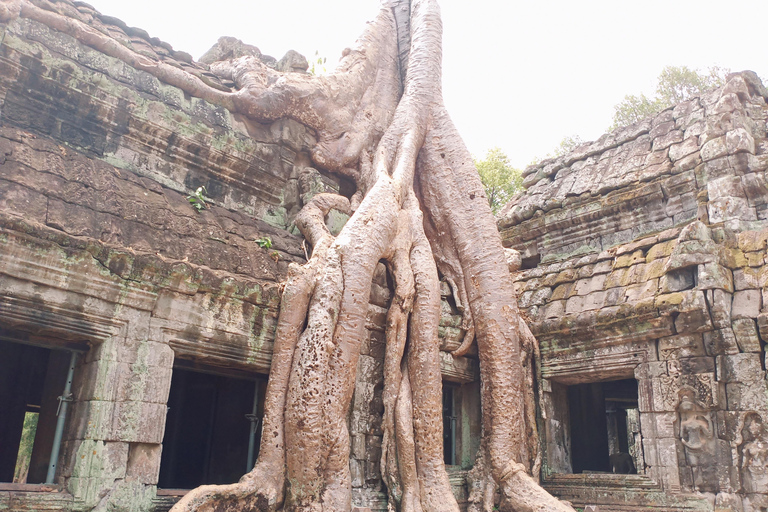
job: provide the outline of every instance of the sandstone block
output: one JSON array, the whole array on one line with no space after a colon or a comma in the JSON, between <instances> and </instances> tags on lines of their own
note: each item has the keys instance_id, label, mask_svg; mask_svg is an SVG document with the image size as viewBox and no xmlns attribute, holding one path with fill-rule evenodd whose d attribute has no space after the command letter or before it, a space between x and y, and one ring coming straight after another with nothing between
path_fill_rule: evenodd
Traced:
<instances>
[{"instance_id":1,"label":"sandstone block","mask_svg":"<svg viewBox=\"0 0 768 512\"><path fill-rule=\"evenodd\" d=\"M734 288L737 291L749 289L757 289L762 287L763 276L761 270L749 267L744 268L740 268L733 270Z\"/></svg>"},{"instance_id":2,"label":"sandstone block","mask_svg":"<svg viewBox=\"0 0 768 512\"><path fill-rule=\"evenodd\" d=\"M732 324L735 337L740 350L745 353L759 353L761 350L761 343L757 331L756 322L752 319L747 318L743 319L734 320Z\"/></svg>"},{"instance_id":3,"label":"sandstone block","mask_svg":"<svg viewBox=\"0 0 768 512\"><path fill-rule=\"evenodd\" d=\"M759 335L763 342L767 342L765 341L768 340L768 313L760 313L757 318L758 330Z\"/></svg>"},{"instance_id":4,"label":"sandstone block","mask_svg":"<svg viewBox=\"0 0 768 512\"><path fill-rule=\"evenodd\" d=\"M668 240L657 244L648 249L646 256L646 262L649 262L655 259L667 257L671 255L678 240Z\"/></svg>"},{"instance_id":5,"label":"sandstone block","mask_svg":"<svg viewBox=\"0 0 768 512\"><path fill-rule=\"evenodd\" d=\"M652 148L654 152L670 147L671 145L679 143L683 141L683 131L676 129L664 135L662 135L654 139L653 142Z\"/></svg>"},{"instance_id":6,"label":"sandstone block","mask_svg":"<svg viewBox=\"0 0 768 512\"><path fill-rule=\"evenodd\" d=\"M729 154L733 154L743 152L754 154L755 152L755 141L753 136L743 128L737 128L737 129L730 131L726 134L726 146Z\"/></svg>"},{"instance_id":7,"label":"sandstone block","mask_svg":"<svg viewBox=\"0 0 768 512\"><path fill-rule=\"evenodd\" d=\"M714 262L711 262L700 265L698 271L698 288L703 290L718 289L733 292L733 278L730 270Z\"/></svg>"},{"instance_id":8,"label":"sandstone block","mask_svg":"<svg viewBox=\"0 0 768 512\"><path fill-rule=\"evenodd\" d=\"M722 136L708 141L701 147L700 153L703 161L706 162L728 155L728 150L726 144L726 136Z\"/></svg>"},{"instance_id":9,"label":"sandstone block","mask_svg":"<svg viewBox=\"0 0 768 512\"><path fill-rule=\"evenodd\" d=\"M707 290L707 298L709 302L712 319L713 323L716 328L727 328L731 327L731 311L732 295L727 291L719 289Z\"/></svg>"},{"instance_id":10,"label":"sandstone block","mask_svg":"<svg viewBox=\"0 0 768 512\"><path fill-rule=\"evenodd\" d=\"M591 310L598 309L602 308L605 304L606 296L606 292L602 291L596 291L586 296L584 306L585 310Z\"/></svg>"},{"instance_id":11,"label":"sandstone block","mask_svg":"<svg viewBox=\"0 0 768 512\"><path fill-rule=\"evenodd\" d=\"M126 480L135 481L148 485L155 485L158 481L160 466L162 446L157 444L130 443L126 475Z\"/></svg>"},{"instance_id":12,"label":"sandstone block","mask_svg":"<svg viewBox=\"0 0 768 512\"><path fill-rule=\"evenodd\" d=\"M677 443L676 439L658 439L656 442L657 446L659 463L661 466L676 467L678 466Z\"/></svg>"},{"instance_id":13,"label":"sandstone block","mask_svg":"<svg viewBox=\"0 0 768 512\"><path fill-rule=\"evenodd\" d=\"M566 302L565 300L558 300L550 303L546 306L544 311L543 318L546 319L560 318L564 315Z\"/></svg>"},{"instance_id":14,"label":"sandstone block","mask_svg":"<svg viewBox=\"0 0 768 512\"><path fill-rule=\"evenodd\" d=\"M746 194L743 187L741 177L737 176L724 176L724 177L712 180L707 183L707 191L710 200L725 198L737 197L746 198Z\"/></svg>"},{"instance_id":15,"label":"sandstone block","mask_svg":"<svg viewBox=\"0 0 768 512\"><path fill-rule=\"evenodd\" d=\"M708 355L734 354L738 353L738 347L735 336L732 329L728 328L723 329L717 329L710 331L704 332L703 336L705 349Z\"/></svg>"},{"instance_id":16,"label":"sandstone block","mask_svg":"<svg viewBox=\"0 0 768 512\"><path fill-rule=\"evenodd\" d=\"M706 354L702 334L689 334L687 335L677 335L659 339L658 345L659 355L662 359L676 359L688 357L703 356Z\"/></svg>"},{"instance_id":17,"label":"sandstone block","mask_svg":"<svg viewBox=\"0 0 768 512\"><path fill-rule=\"evenodd\" d=\"M731 383L735 382L750 383L765 379L765 374L761 366L760 354L756 353L742 353L717 357L717 380L724 382Z\"/></svg>"},{"instance_id":18,"label":"sandstone block","mask_svg":"<svg viewBox=\"0 0 768 512\"><path fill-rule=\"evenodd\" d=\"M726 384L727 408L730 410L739 410L768 411L768 381L763 379L749 383L743 383L739 382Z\"/></svg>"},{"instance_id":19,"label":"sandstone block","mask_svg":"<svg viewBox=\"0 0 768 512\"><path fill-rule=\"evenodd\" d=\"M761 251L765 250L768 243L768 230L763 230L761 231L743 231L738 234L738 241L739 249L746 253L749 252Z\"/></svg>"},{"instance_id":20,"label":"sandstone block","mask_svg":"<svg viewBox=\"0 0 768 512\"><path fill-rule=\"evenodd\" d=\"M574 288L574 283L564 283L555 287L550 298L551 301L563 300L568 298L572 295Z\"/></svg>"},{"instance_id":21,"label":"sandstone block","mask_svg":"<svg viewBox=\"0 0 768 512\"><path fill-rule=\"evenodd\" d=\"M131 442L154 444L160 444L163 440L167 408L165 404L154 404L131 401L125 402L115 402L114 414L112 418L112 430L110 439Z\"/></svg>"},{"instance_id":22,"label":"sandstone block","mask_svg":"<svg viewBox=\"0 0 768 512\"><path fill-rule=\"evenodd\" d=\"M579 295L587 295L593 292L603 290L604 284L605 286L606 277L604 274L600 274L588 279L582 279L576 282L575 287L575 292Z\"/></svg>"},{"instance_id":23,"label":"sandstone block","mask_svg":"<svg viewBox=\"0 0 768 512\"><path fill-rule=\"evenodd\" d=\"M658 438L673 439L677 437L675 426L677 419L677 415L673 413L654 413L655 419L656 434Z\"/></svg>"},{"instance_id":24,"label":"sandstone block","mask_svg":"<svg viewBox=\"0 0 768 512\"><path fill-rule=\"evenodd\" d=\"M707 356L702 357L695 357L683 358L679 360L679 369L684 374L688 374L715 373L715 362L714 358Z\"/></svg>"},{"instance_id":25,"label":"sandstone block","mask_svg":"<svg viewBox=\"0 0 768 512\"><path fill-rule=\"evenodd\" d=\"M674 162L693 154L698 153L699 149L698 141L698 137L687 137L681 143L672 144L669 148L669 158Z\"/></svg>"},{"instance_id":26,"label":"sandstone block","mask_svg":"<svg viewBox=\"0 0 768 512\"><path fill-rule=\"evenodd\" d=\"M585 299L583 296L574 296L566 301L565 314L577 314L584 311L584 307Z\"/></svg>"},{"instance_id":27,"label":"sandstone block","mask_svg":"<svg viewBox=\"0 0 768 512\"><path fill-rule=\"evenodd\" d=\"M665 267L666 261L663 259L655 259L646 264L642 278L645 281L661 278L665 273Z\"/></svg>"},{"instance_id":28,"label":"sandstone block","mask_svg":"<svg viewBox=\"0 0 768 512\"><path fill-rule=\"evenodd\" d=\"M757 220L757 216L755 208L750 206L747 198L737 198L732 197L728 198L721 198L710 201L707 205L710 222L714 224L734 219L745 220Z\"/></svg>"},{"instance_id":29,"label":"sandstone block","mask_svg":"<svg viewBox=\"0 0 768 512\"><path fill-rule=\"evenodd\" d=\"M733 294L732 316L734 319L745 318L757 318L760 312L762 303L762 296L759 290L741 290L743 291L738 291Z\"/></svg>"},{"instance_id":30,"label":"sandstone block","mask_svg":"<svg viewBox=\"0 0 768 512\"><path fill-rule=\"evenodd\" d=\"M613 267L615 269L619 268L628 267L635 265L639 263L645 263L646 258L642 250L638 250L630 254L625 254L617 257L614 262Z\"/></svg>"}]
</instances>

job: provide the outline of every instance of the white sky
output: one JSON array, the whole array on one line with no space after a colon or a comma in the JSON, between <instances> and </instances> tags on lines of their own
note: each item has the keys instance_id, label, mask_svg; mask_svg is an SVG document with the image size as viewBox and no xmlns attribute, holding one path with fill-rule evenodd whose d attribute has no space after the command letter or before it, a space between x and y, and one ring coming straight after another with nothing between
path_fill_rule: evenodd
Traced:
<instances>
[{"instance_id":1,"label":"white sky","mask_svg":"<svg viewBox=\"0 0 768 512\"><path fill-rule=\"evenodd\" d=\"M653 94L657 75L665 65L685 65L703 70L715 64L736 71L751 69L768 80L765 24L768 19L768 0L732 0L728 2L708 0L531 0L525 1L439 0L443 14L444 36L444 94L447 107L473 155L482 157L487 149L498 145L518 168L552 151L565 136L578 135L585 140L596 140L612 122L613 106L627 94ZM310 58L317 50L335 64L345 46L350 46L379 9L379 0L215 0L86 0L102 13L119 18L199 58L222 34L236 37L279 59L291 48Z\"/></svg>"}]
</instances>

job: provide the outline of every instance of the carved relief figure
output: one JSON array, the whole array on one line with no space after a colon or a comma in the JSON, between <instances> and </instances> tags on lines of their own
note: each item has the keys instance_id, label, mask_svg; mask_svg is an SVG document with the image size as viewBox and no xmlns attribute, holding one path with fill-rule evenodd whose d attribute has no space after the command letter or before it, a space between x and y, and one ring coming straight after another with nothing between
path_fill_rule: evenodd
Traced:
<instances>
[{"instance_id":1,"label":"carved relief figure","mask_svg":"<svg viewBox=\"0 0 768 512\"><path fill-rule=\"evenodd\" d=\"M681 394L678 407L679 421L679 434L680 440L685 447L688 460L691 465L700 465L707 464L713 451L713 444L715 433L710 411L697 404L692 390L683 390Z\"/></svg>"},{"instance_id":2,"label":"carved relief figure","mask_svg":"<svg viewBox=\"0 0 768 512\"><path fill-rule=\"evenodd\" d=\"M768 437L763 420L758 413L748 413L745 417L743 427L741 431L742 442L741 449L741 469L743 490L747 493L768 493Z\"/></svg>"}]
</instances>

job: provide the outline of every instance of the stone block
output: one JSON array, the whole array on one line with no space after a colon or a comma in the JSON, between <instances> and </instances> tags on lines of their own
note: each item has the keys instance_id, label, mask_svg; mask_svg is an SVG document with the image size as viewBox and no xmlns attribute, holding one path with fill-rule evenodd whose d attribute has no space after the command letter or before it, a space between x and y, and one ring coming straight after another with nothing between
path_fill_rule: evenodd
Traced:
<instances>
[{"instance_id":1,"label":"stone block","mask_svg":"<svg viewBox=\"0 0 768 512\"><path fill-rule=\"evenodd\" d=\"M739 382L726 384L727 409L731 410L741 410L768 411L768 381L761 379L747 384Z\"/></svg>"},{"instance_id":2,"label":"stone block","mask_svg":"<svg viewBox=\"0 0 768 512\"><path fill-rule=\"evenodd\" d=\"M700 356L706 355L702 334L686 334L667 337L659 339L658 344L659 357L666 360Z\"/></svg>"},{"instance_id":3,"label":"stone block","mask_svg":"<svg viewBox=\"0 0 768 512\"><path fill-rule=\"evenodd\" d=\"M657 439L656 443L658 451L658 455L659 465L662 466L677 467L678 463L677 443L676 439L666 438L668 439Z\"/></svg>"},{"instance_id":4,"label":"stone block","mask_svg":"<svg viewBox=\"0 0 768 512\"><path fill-rule=\"evenodd\" d=\"M757 318L758 330L759 335L762 341L764 342L768 341L768 313L760 313Z\"/></svg>"},{"instance_id":5,"label":"stone block","mask_svg":"<svg viewBox=\"0 0 768 512\"><path fill-rule=\"evenodd\" d=\"M746 198L732 197L727 198L721 198L712 200L706 205L710 223L715 224L734 219L752 221L757 220L757 214L755 208L751 206Z\"/></svg>"},{"instance_id":6,"label":"stone block","mask_svg":"<svg viewBox=\"0 0 768 512\"><path fill-rule=\"evenodd\" d=\"M741 352L750 353L761 353L761 345L757 330L756 323L754 319L745 318L732 321L732 326L737 343Z\"/></svg>"},{"instance_id":7,"label":"stone block","mask_svg":"<svg viewBox=\"0 0 768 512\"><path fill-rule=\"evenodd\" d=\"M587 295L593 292L603 290L605 283L607 277L603 274L586 279L581 279L575 283L575 292L579 295Z\"/></svg>"},{"instance_id":8,"label":"stone block","mask_svg":"<svg viewBox=\"0 0 768 512\"><path fill-rule=\"evenodd\" d=\"M714 357L704 356L702 357L691 357L679 359L679 367L682 373L690 375L690 374L713 373L715 372L715 361Z\"/></svg>"},{"instance_id":9,"label":"stone block","mask_svg":"<svg viewBox=\"0 0 768 512\"><path fill-rule=\"evenodd\" d=\"M729 293L733 293L733 278L730 270L714 262L699 264L698 273L698 288L702 290L717 289L728 291Z\"/></svg>"},{"instance_id":10,"label":"stone block","mask_svg":"<svg viewBox=\"0 0 768 512\"><path fill-rule=\"evenodd\" d=\"M708 355L713 356L727 354L737 354L739 351L735 336L732 329L728 328L717 329L703 333L704 345L706 351Z\"/></svg>"},{"instance_id":11,"label":"stone block","mask_svg":"<svg viewBox=\"0 0 768 512\"><path fill-rule=\"evenodd\" d=\"M674 162L693 154L698 154L699 148L697 137L687 137L682 142L670 145L669 150L669 158Z\"/></svg>"},{"instance_id":12,"label":"stone block","mask_svg":"<svg viewBox=\"0 0 768 512\"><path fill-rule=\"evenodd\" d=\"M572 295L574 288L574 283L563 283L555 287L550 298L551 301L563 300L568 298Z\"/></svg>"},{"instance_id":13,"label":"stone block","mask_svg":"<svg viewBox=\"0 0 768 512\"><path fill-rule=\"evenodd\" d=\"M636 377L638 380L638 409L640 413L653 412L654 410L654 395L653 384L651 380L647 378L642 378L640 374L645 365L641 364L636 368L635 373Z\"/></svg>"},{"instance_id":14,"label":"stone block","mask_svg":"<svg viewBox=\"0 0 768 512\"><path fill-rule=\"evenodd\" d=\"M597 291L592 293L591 293L585 297L584 308L586 310L591 310L598 309L602 308L605 304L606 292L602 291Z\"/></svg>"},{"instance_id":15,"label":"stone block","mask_svg":"<svg viewBox=\"0 0 768 512\"><path fill-rule=\"evenodd\" d=\"M761 361L760 354L754 353L743 353L717 357L717 377L718 381L729 383L735 382L748 383L757 381L765 378L765 373L761 367Z\"/></svg>"},{"instance_id":16,"label":"stone block","mask_svg":"<svg viewBox=\"0 0 768 512\"><path fill-rule=\"evenodd\" d=\"M696 290L688 290L681 292L684 298L677 308L679 312L678 316L675 320L675 327L678 333L682 334L707 331L712 329L712 325L707 303L704 296L704 292Z\"/></svg>"},{"instance_id":17,"label":"stone block","mask_svg":"<svg viewBox=\"0 0 768 512\"><path fill-rule=\"evenodd\" d=\"M126 474L126 479L130 481L136 481L148 485L156 485L158 480L160 467L162 446L158 444L131 443L129 449Z\"/></svg>"},{"instance_id":18,"label":"stone block","mask_svg":"<svg viewBox=\"0 0 768 512\"><path fill-rule=\"evenodd\" d=\"M743 128L737 128L737 129L730 131L726 134L726 147L729 154L734 154L744 152L754 154L755 152L755 141L753 136Z\"/></svg>"},{"instance_id":19,"label":"stone block","mask_svg":"<svg viewBox=\"0 0 768 512\"><path fill-rule=\"evenodd\" d=\"M671 146L671 145L679 143L683 141L683 130L673 130L666 134L658 137L653 140L652 150L655 152L665 149Z\"/></svg>"},{"instance_id":20,"label":"stone block","mask_svg":"<svg viewBox=\"0 0 768 512\"><path fill-rule=\"evenodd\" d=\"M672 439L676 439L677 435L675 429L675 423L677 420L677 415L674 413L667 412L669 413L659 413L655 414L655 420L656 434L658 438Z\"/></svg>"},{"instance_id":21,"label":"stone block","mask_svg":"<svg viewBox=\"0 0 768 512\"><path fill-rule=\"evenodd\" d=\"M746 198L746 194L742 184L742 179L738 176L726 176L711 180L707 184L707 189L709 200L736 198Z\"/></svg>"},{"instance_id":22,"label":"stone block","mask_svg":"<svg viewBox=\"0 0 768 512\"><path fill-rule=\"evenodd\" d=\"M704 162L710 161L728 155L728 150L726 144L726 136L722 136L705 142L700 151L701 157Z\"/></svg>"},{"instance_id":23,"label":"stone block","mask_svg":"<svg viewBox=\"0 0 768 512\"><path fill-rule=\"evenodd\" d=\"M363 434L357 433L351 435L350 438L351 457L356 459L365 460L366 444L366 436Z\"/></svg>"},{"instance_id":24,"label":"stone block","mask_svg":"<svg viewBox=\"0 0 768 512\"><path fill-rule=\"evenodd\" d=\"M559 300L550 303L546 306L543 315L543 319L547 319L560 318L565 314L565 310L566 300Z\"/></svg>"},{"instance_id":25,"label":"stone block","mask_svg":"<svg viewBox=\"0 0 768 512\"><path fill-rule=\"evenodd\" d=\"M710 306L710 310L713 323L716 328L726 328L730 327L732 322L731 318L732 296L728 291L720 289L707 290L707 296Z\"/></svg>"},{"instance_id":26,"label":"stone block","mask_svg":"<svg viewBox=\"0 0 768 512\"><path fill-rule=\"evenodd\" d=\"M746 258L743 263L745 268L740 268L733 270L734 286L734 290L738 291L750 289L757 289L762 287L761 283L764 279L762 269L757 269L749 267L746 267L747 263Z\"/></svg>"},{"instance_id":27,"label":"stone block","mask_svg":"<svg viewBox=\"0 0 768 512\"><path fill-rule=\"evenodd\" d=\"M112 422L112 431L109 439L115 440L140 443L157 444L162 443L165 425L167 408L165 404L153 404L141 402L129 401L125 402L116 402Z\"/></svg>"},{"instance_id":28,"label":"stone block","mask_svg":"<svg viewBox=\"0 0 768 512\"><path fill-rule=\"evenodd\" d=\"M364 461L359 460L355 459L350 459L349 463L350 473L351 478L353 487L363 487L365 482L364 471Z\"/></svg>"},{"instance_id":29,"label":"stone block","mask_svg":"<svg viewBox=\"0 0 768 512\"><path fill-rule=\"evenodd\" d=\"M757 318L760 312L762 304L762 296L759 290L741 290L743 291L738 291L733 294L732 314L732 318L736 319L745 318Z\"/></svg>"},{"instance_id":30,"label":"stone block","mask_svg":"<svg viewBox=\"0 0 768 512\"><path fill-rule=\"evenodd\" d=\"M565 314L577 314L584 311L585 298L581 296L574 296L566 301Z\"/></svg>"}]
</instances>

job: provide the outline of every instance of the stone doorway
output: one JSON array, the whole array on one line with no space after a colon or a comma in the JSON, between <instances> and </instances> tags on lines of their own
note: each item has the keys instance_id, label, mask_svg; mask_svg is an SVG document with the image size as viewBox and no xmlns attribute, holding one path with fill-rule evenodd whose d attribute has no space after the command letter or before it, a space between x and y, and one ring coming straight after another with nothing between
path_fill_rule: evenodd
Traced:
<instances>
[{"instance_id":1,"label":"stone doorway","mask_svg":"<svg viewBox=\"0 0 768 512\"><path fill-rule=\"evenodd\" d=\"M638 388L636 379L622 380L572 385L567 388L567 396L570 421L570 432L572 452L572 465L573 473L609 472L623 474L636 474L640 463L636 439L639 435Z\"/></svg>"}]
</instances>

